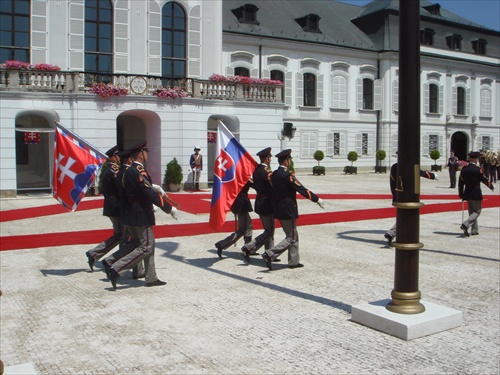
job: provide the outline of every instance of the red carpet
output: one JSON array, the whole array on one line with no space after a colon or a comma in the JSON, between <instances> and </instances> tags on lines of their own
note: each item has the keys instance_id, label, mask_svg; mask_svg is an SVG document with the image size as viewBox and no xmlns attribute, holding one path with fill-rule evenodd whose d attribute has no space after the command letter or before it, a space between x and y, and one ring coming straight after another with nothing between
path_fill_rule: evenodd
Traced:
<instances>
[{"instance_id":1,"label":"red carpet","mask_svg":"<svg viewBox=\"0 0 500 375\"><path fill-rule=\"evenodd\" d=\"M113 233L109 228L101 230L91 230L41 234L0 237L0 251L24 249L42 247L64 246L80 244L97 244L96 239L105 239ZM393 218L396 214L396 207L368 209L318 213L300 215L297 225L314 225L331 223ZM212 228L206 223L159 225L154 228L156 238L169 238L213 233ZM420 209L421 214L427 214L443 212L461 211L463 203L459 202L427 204ZM338 195L321 195L325 199L386 199L391 196L379 195L375 196L357 195ZM500 207L500 196L494 196L486 196L483 202L483 208ZM234 221L228 221L219 232L232 232L234 228ZM181 204L181 209L185 209L182 204L190 205L188 198L185 202L181 194L172 197ZM422 196L423 199L456 199L456 196ZM102 204L102 200L83 202L85 209L89 209L98 203ZM55 214L57 205L53 210L47 210L47 206L42 210L43 214L38 216L50 215ZM253 220L254 229L258 230L262 228L260 220ZM190 198L198 204L197 209L204 208L199 206L203 198L194 199L192 194ZM31 213L39 209L24 209ZM19 217L23 215L18 213L10 217ZM4 213L10 212L5 210L2 214L2 220L4 220ZM22 210L12 210L17 212ZM11 220L19 220L15 218Z\"/></svg>"}]
</instances>

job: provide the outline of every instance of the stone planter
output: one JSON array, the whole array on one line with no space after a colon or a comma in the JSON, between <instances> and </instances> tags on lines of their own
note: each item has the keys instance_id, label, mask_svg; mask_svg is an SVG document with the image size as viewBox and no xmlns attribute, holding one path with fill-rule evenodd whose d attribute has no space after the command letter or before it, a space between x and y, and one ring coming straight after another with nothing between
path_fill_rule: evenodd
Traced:
<instances>
[{"instance_id":1,"label":"stone planter","mask_svg":"<svg viewBox=\"0 0 500 375\"><path fill-rule=\"evenodd\" d=\"M313 175L325 175L325 167L323 166L314 166L313 169Z\"/></svg>"},{"instance_id":2,"label":"stone planter","mask_svg":"<svg viewBox=\"0 0 500 375\"><path fill-rule=\"evenodd\" d=\"M175 184L169 183L168 186L168 190L171 192L176 192L180 191L181 187L181 185L179 184Z\"/></svg>"},{"instance_id":3,"label":"stone planter","mask_svg":"<svg viewBox=\"0 0 500 375\"><path fill-rule=\"evenodd\" d=\"M345 166L344 171L345 174L357 174L357 167L351 166Z\"/></svg>"},{"instance_id":4,"label":"stone planter","mask_svg":"<svg viewBox=\"0 0 500 375\"><path fill-rule=\"evenodd\" d=\"M435 165L431 165L431 171L440 171L442 170L442 166L441 165L437 165L433 164Z\"/></svg>"},{"instance_id":5,"label":"stone planter","mask_svg":"<svg viewBox=\"0 0 500 375\"><path fill-rule=\"evenodd\" d=\"M375 166L375 172L378 173L387 173L387 167L385 166Z\"/></svg>"}]
</instances>

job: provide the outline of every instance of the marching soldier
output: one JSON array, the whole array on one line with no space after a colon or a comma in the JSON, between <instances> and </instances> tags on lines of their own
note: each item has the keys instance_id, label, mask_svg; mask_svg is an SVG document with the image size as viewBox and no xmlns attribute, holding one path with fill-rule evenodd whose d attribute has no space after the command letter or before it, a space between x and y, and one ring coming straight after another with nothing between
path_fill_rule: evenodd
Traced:
<instances>
[{"instance_id":1,"label":"marching soldier","mask_svg":"<svg viewBox=\"0 0 500 375\"><path fill-rule=\"evenodd\" d=\"M299 240L296 221L298 217L298 210L296 196L297 191L306 198L316 203L322 208L325 208L322 199L308 189L304 187L288 169L292 158L291 153L291 149L286 149L277 154L279 166L273 173L271 177L271 181L273 188L273 207L274 217L279 220L285 234L285 239L270 249L265 250L262 256L269 270L272 270L272 261L288 249L288 268L293 269L303 267L300 262L299 249Z\"/></svg>"},{"instance_id":2,"label":"marching soldier","mask_svg":"<svg viewBox=\"0 0 500 375\"><path fill-rule=\"evenodd\" d=\"M256 253L259 248L265 245L265 249L271 249L274 245L274 239L275 223L272 204L272 191L271 178L272 172L270 168L270 164L272 155L270 146L256 153L260 159L260 163L256 168L253 174L253 183L252 187L256 190L257 194L255 201L255 212L258 214L264 229L264 231L251 242L245 245L241 249L243 252L245 261L250 264L250 256Z\"/></svg>"},{"instance_id":3,"label":"marching soldier","mask_svg":"<svg viewBox=\"0 0 500 375\"><path fill-rule=\"evenodd\" d=\"M136 266L140 261L144 260L146 275L146 287L166 285L166 282L159 280L156 273L154 257L155 243L154 233L152 228L155 223L153 204L159 207L165 212L170 214L173 218L177 218L177 209L173 207L153 188L151 178L143 166L147 161L149 152L145 141L133 147L130 151L134 161L131 167L126 170L123 177L123 184L127 202L124 215L124 221L127 231L130 235L132 243L138 244L131 252L116 260L112 265L107 267L107 272L114 289L116 289L116 283L121 273Z\"/></svg>"},{"instance_id":4,"label":"marching soldier","mask_svg":"<svg viewBox=\"0 0 500 375\"><path fill-rule=\"evenodd\" d=\"M194 154L191 155L190 160L190 165L192 169L193 173L193 176L194 190L199 191L200 191L199 184L199 182L201 174L203 167L203 158L201 154L200 155L201 148L195 145L194 150Z\"/></svg>"},{"instance_id":5,"label":"marching soldier","mask_svg":"<svg viewBox=\"0 0 500 375\"><path fill-rule=\"evenodd\" d=\"M459 179L458 191L460 199L468 201L468 207L469 217L461 224L460 228L466 237L470 235L478 235L478 223L477 219L481 212L482 202L483 198L480 185L482 183L484 184L493 191L494 190L494 186L491 181L484 176L482 170L478 165L480 156L480 152L472 152L468 154L470 163L462 168ZM471 228L471 233L469 234L468 229Z\"/></svg>"},{"instance_id":6,"label":"marching soldier","mask_svg":"<svg viewBox=\"0 0 500 375\"><path fill-rule=\"evenodd\" d=\"M123 224L120 211L119 193L117 189L116 182L117 174L120 168L117 146L114 146L105 153L108 156L107 161L107 169L102 173L101 181L104 198L103 215L109 217L113 226L113 235L99 244L94 248L86 252L89 266L92 272L94 263L102 257L117 245L121 243L124 237Z\"/></svg>"}]
</instances>

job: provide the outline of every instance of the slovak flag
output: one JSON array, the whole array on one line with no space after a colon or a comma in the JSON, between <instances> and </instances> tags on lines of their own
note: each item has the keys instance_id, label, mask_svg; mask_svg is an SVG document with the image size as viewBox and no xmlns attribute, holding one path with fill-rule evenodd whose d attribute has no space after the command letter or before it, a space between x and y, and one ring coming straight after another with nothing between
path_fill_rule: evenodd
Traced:
<instances>
[{"instance_id":1,"label":"slovak flag","mask_svg":"<svg viewBox=\"0 0 500 375\"><path fill-rule=\"evenodd\" d=\"M213 229L218 230L222 227L225 221L226 215L238 194L251 177L257 164L254 159L245 149L221 121L219 121L217 135L217 146L216 151L218 155L215 160L214 167L214 173L213 188L209 224Z\"/></svg>"},{"instance_id":2,"label":"slovak flag","mask_svg":"<svg viewBox=\"0 0 500 375\"><path fill-rule=\"evenodd\" d=\"M68 210L75 211L78 205L96 176L100 168L106 159L102 154L95 152L89 144L80 139L73 137L70 132L59 124L57 124L55 134L54 159L53 188L53 196Z\"/></svg>"},{"instance_id":3,"label":"slovak flag","mask_svg":"<svg viewBox=\"0 0 500 375\"><path fill-rule=\"evenodd\" d=\"M24 138L25 144L39 144L40 142L40 133L38 132L25 132L24 134Z\"/></svg>"}]
</instances>

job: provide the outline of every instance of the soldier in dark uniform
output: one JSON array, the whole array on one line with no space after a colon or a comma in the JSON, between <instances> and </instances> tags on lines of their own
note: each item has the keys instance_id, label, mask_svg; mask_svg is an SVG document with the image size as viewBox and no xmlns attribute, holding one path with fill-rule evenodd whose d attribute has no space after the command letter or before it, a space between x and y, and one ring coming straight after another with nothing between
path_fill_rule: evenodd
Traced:
<instances>
[{"instance_id":1,"label":"soldier in dark uniform","mask_svg":"<svg viewBox=\"0 0 500 375\"><path fill-rule=\"evenodd\" d=\"M194 190L199 191L200 191L199 184L199 182L203 168L203 158L201 154L200 155L201 148L197 146L194 147L194 152L190 157L190 165L192 169L193 173L193 176Z\"/></svg>"},{"instance_id":2,"label":"soldier in dark uniform","mask_svg":"<svg viewBox=\"0 0 500 375\"><path fill-rule=\"evenodd\" d=\"M450 157L449 157L447 165L449 169L450 184L450 188L455 188L456 186L456 174L458 170L459 164L459 159L454 154L454 153L453 149L450 153Z\"/></svg>"},{"instance_id":3,"label":"soldier in dark uniform","mask_svg":"<svg viewBox=\"0 0 500 375\"><path fill-rule=\"evenodd\" d=\"M306 198L317 203L321 208L325 208L322 199L302 185L288 169L292 159L291 154L291 149L286 149L277 154L279 164L279 168L274 171L271 177L271 181L273 189L273 207L274 217L279 220L286 237L278 244L272 248L265 250L262 256L269 270L272 270L272 261L288 249L288 268L294 269L304 266L300 263L299 248L299 240L296 221L298 217L298 210L296 196L297 191Z\"/></svg>"},{"instance_id":4,"label":"soldier in dark uniform","mask_svg":"<svg viewBox=\"0 0 500 375\"><path fill-rule=\"evenodd\" d=\"M469 235L468 229L471 228L471 235L479 235L477 219L481 212L482 202L483 198L481 190L480 183L484 183L489 188L493 191L494 187L490 180L485 177L482 170L478 165L480 154L479 152L472 152L468 154L469 158L469 164L463 167L460 174L458 188L459 197L468 202L468 207L469 217L461 224L460 229L462 229L467 238Z\"/></svg>"},{"instance_id":5,"label":"soldier in dark uniform","mask_svg":"<svg viewBox=\"0 0 500 375\"><path fill-rule=\"evenodd\" d=\"M116 183L120 201L120 210L122 218L122 224L124 227L123 220L124 214L127 203L127 199L124 191L123 182L123 176L126 170L132 165L133 161L129 149L118 153L120 160L120 168L116 176ZM111 265L118 259L131 252L137 245L137 243L129 242L130 236L123 227L124 239L120 244L118 250L105 258L102 262L105 270L108 270L110 265ZM133 279L145 278L144 262L140 261L133 269Z\"/></svg>"},{"instance_id":6,"label":"soldier in dark uniform","mask_svg":"<svg viewBox=\"0 0 500 375\"><path fill-rule=\"evenodd\" d=\"M260 159L260 163L253 172L253 182L252 187L256 190L257 194L255 201L255 212L258 214L264 229L264 231L251 242L245 245L240 249L243 251L245 262L250 263L250 256L256 253L259 248L265 245L265 249L271 249L274 245L274 239L275 223L272 204L272 191L271 178L272 172L270 168L270 164L272 155L270 146L258 152L257 155Z\"/></svg>"},{"instance_id":7,"label":"soldier in dark uniform","mask_svg":"<svg viewBox=\"0 0 500 375\"><path fill-rule=\"evenodd\" d=\"M120 211L119 194L116 184L116 177L120 168L117 147L116 145L106 152L107 157L107 168L103 173L101 179L102 191L104 198L103 215L109 217L113 226L113 235L99 244L94 248L86 252L89 266L92 272L95 261L100 259L117 245L121 243L124 237L123 224Z\"/></svg>"},{"instance_id":8,"label":"soldier in dark uniform","mask_svg":"<svg viewBox=\"0 0 500 375\"><path fill-rule=\"evenodd\" d=\"M159 207L165 212L176 218L177 210L161 197L153 187L151 179L144 166L148 159L148 150L145 141L133 147L130 151L134 161L131 167L126 170L123 177L123 184L127 202L124 215L124 223L133 243L138 243L136 247L129 253L118 259L107 269L112 285L116 290L116 283L121 273L135 266L144 259L146 275L146 286L159 286L167 284L157 278L154 259L155 241L153 230L155 223L153 204Z\"/></svg>"},{"instance_id":9,"label":"soldier in dark uniform","mask_svg":"<svg viewBox=\"0 0 500 375\"><path fill-rule=\"evenodd\" d=\"M252 239L252 221L249 212L253 211L251 203L248 196L248 192L252 182L249 180L241 190L232 205L231 208L232 213L236 215L238 226L237 230L224 239L219 241L215 244L219 258L222 258L222 251L235 243L242 237L244 237L244 242L249 243Z\"/></svg>"}]
</instances>

